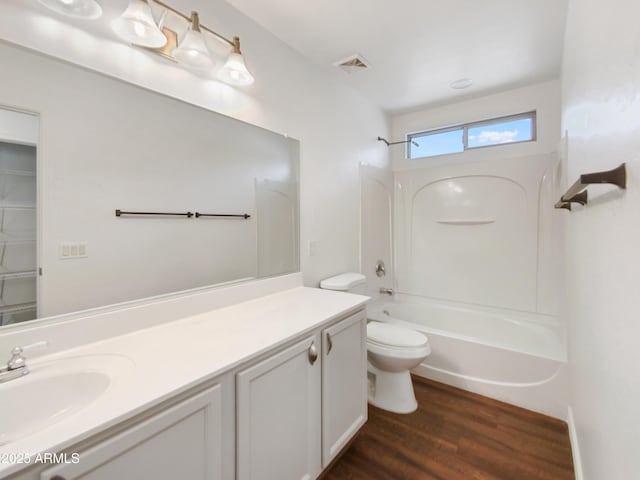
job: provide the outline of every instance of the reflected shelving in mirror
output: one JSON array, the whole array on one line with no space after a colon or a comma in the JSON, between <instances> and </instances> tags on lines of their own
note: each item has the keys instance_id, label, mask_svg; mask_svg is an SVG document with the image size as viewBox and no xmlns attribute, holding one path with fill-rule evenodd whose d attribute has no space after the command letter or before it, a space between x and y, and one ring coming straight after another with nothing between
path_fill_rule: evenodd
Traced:
<instances>
[{"instance_id":1,"label":"reflected shelving in mirror","mask_svg":"<svg viewBox=\"0 0 640 480\"><path fill-rule=\"evenodd\" d=\"M35 146L22 144L21 141L13 141L5 134L4 141L0 142L0 325L6 325L30 320L36 318L37 280L36 269L37 247L36 243L37 217L37 172L36 168L37 152ZM15 117L8 114L2 115L2 120L13 119L19 124L20 116L16 112ZM2 132L10 130L6 126L0 125ZM16 135L17 139L29 135Z\"/></svg>"}]
</instances>

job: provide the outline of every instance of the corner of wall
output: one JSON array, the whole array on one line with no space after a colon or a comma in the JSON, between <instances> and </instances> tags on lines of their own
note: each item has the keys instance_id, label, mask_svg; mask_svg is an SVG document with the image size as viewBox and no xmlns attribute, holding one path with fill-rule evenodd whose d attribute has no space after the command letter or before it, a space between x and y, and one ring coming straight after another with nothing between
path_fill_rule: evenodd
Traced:
<instances>
[{"instance_id":1,"label":"corner of wall","mask_svg":"<svg viewBox=\"0 0 640 480\"><path fill-rule=\"evenodd\" d=\"M567 420L570 440L571 446L574 470L576 480L584 480L584 477L582 467L582 463L579 445L574 416L571 406L568 406L567 416Z\"/></svg>"}]
</instances>

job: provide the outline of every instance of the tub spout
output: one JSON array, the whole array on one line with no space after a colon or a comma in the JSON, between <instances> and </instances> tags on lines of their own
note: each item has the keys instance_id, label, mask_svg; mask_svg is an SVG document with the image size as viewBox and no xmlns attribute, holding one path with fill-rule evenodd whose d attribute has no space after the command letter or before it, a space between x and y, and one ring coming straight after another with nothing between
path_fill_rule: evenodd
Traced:
<instances>
[{"instance_id":1,"label":"tub spout","mask_svg":"<svg viewBox=\"0 0 640 480\"><path fill-rule=\"evenodd\" d=\"M379 289L379 293L384 294L393 295L394 293L393 289L391 288L386 288L382 287Z\"/></svg>"}]
</instances>

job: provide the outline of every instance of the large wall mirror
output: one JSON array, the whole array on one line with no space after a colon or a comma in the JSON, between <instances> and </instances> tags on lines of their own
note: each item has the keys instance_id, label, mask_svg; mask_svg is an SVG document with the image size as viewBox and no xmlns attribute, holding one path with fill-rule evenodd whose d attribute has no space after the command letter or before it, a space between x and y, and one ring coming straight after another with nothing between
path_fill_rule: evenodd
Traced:
<instances>
[{"instance_id":1,"label":"large wall mirror","mask_svg":"<svg viewBox=\"0 0 640 480\"><path fill-rule=\"evenodd\" d=\"M299 271L299 203L298 198L299 142L290 138L1 42L2 72L0 95L0 325L10 325L38 318L184 290ZM135 212L187 214L193 215L144 215ZM116 210L135 213L116 215Z\"/></svg>"}]
</instances>

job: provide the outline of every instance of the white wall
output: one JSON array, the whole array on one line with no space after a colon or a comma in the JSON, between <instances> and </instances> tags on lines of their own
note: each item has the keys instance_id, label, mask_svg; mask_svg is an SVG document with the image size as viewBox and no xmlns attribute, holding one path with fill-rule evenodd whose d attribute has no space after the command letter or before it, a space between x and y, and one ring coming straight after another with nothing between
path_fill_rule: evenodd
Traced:
<instances>
[{"instance_id":1,"label":"white wall","mask_svg":"<svg viewBox=\"0 0 640 480\"><path fill-rule=\"evenodd\" d=\"M301 255L305 285L315 285L324 277L344 271L359 269L359 162L383 167L388 165L388 150L375 141L376 135L388 135L387 118L377 107L336 79L342 72L330 72L319 68L223 1L192 0L188 6L176 6L198 10L202 21L213 28L241 36L245 58L256 79L254 86L242 90L232 88L215 81L198 77L174 65L123 44L96 22L70 21L50 13L37 3L8 0L0 4L0 38L77 64L224 114L279 132L285 133L301 141ZM306 247L310 240L317 242L316 256L308 257ZM105 4L105 11L113 7Z\"/></svg>"},{"instance_id":2,"label":"white wall","mask_svg":"<svg viewBox=\"0 0 640 480\"><path fill-rule=\"evenodd\" d=\"M640 3L635 0L572 0L569 7L562 79L563 127L568 133L567 181L570 185L582 173L611 169L627 161L628 189L624 192L611 186L594 186L589 188L589 205L566 214L567 236L566 263L570 321L569 358L572 379L570 403L575 421L576 440L581 454L584 478L588 480L639 478L640 466L638 440L640 432L640 379L639 375L640 299L640 260L638 256L640 241L640 31L638 27Z\"/></svg>"},{"instance_id":3,"label":"white wall","mask_svg":"<svg viewBox=\"0 0 640 480\"><path fill-rule=\"evenodd\" d=\"M404 140L407 134L432 129L536 110L537 114L537 141L467 151L463 153L422 159L406 160L406 150L401 146L393 147L392 157L394 170L408 169L460 162L468 162L508 158L548 153L556 150L560 137L560 85L558 79L543 83L437 107L394 116L391 121L393 141Z\"/></svg>"}]
</instances>

